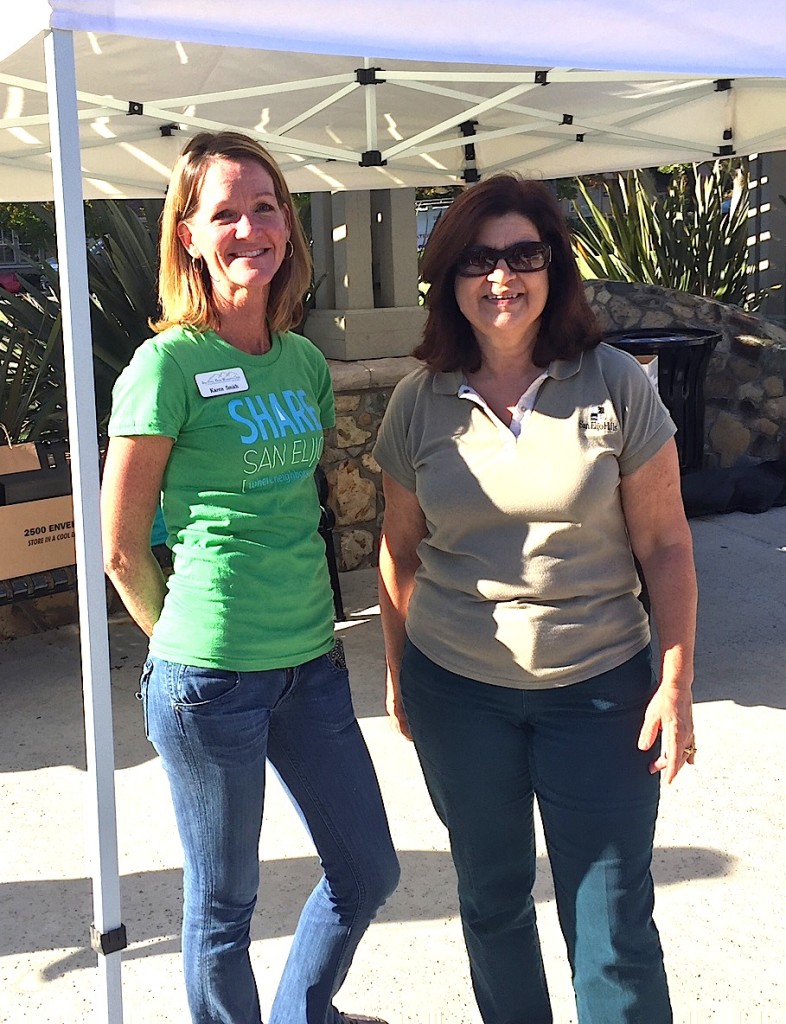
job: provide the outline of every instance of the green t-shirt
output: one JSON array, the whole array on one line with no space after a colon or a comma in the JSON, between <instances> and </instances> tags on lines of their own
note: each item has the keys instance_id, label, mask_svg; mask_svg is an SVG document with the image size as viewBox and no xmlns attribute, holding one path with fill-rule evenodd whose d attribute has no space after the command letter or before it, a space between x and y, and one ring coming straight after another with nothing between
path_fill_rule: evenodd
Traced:
<instances>
[{"instance_id":1,"label":"green t-shirt","mask_svg":"<svg viewBox=\"0 0 786 1024\"><path fill-rule=\"evenodd\" d=\"M320 513L313 474L323 448L323 429L335 425L334 404L328 367L322 354L306 339L293 333L274 334L269 352L252 356L228 344L214 332L175 326L142 344L115 385L109 431L112 436L161 435L175 439L162 481L162 505L174 562L162 613L154 629L149 650L158 657L185 664L241 671L298 666L328 651L333 643L333 605L323 542L317 531Z\"/></svg>"}]
</instances>

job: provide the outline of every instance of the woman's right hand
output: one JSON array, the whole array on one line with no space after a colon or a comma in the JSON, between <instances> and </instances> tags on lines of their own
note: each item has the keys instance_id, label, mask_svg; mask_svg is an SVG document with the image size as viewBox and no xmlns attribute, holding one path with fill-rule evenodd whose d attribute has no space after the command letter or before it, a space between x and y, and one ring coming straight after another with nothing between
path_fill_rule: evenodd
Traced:
<instances>
[{"instance_id":1,"label":"woman's right hand","mask_svg":"<svg viewBox=\"0 0 786 1024\"><path fill-rule=\"evenodd\" d=\"M399 686L388 668L386 682L386 697L385 704L390 726L393 731L398 733L406 739L412 741L410 729Z\"/></svg>"}]
</instances>

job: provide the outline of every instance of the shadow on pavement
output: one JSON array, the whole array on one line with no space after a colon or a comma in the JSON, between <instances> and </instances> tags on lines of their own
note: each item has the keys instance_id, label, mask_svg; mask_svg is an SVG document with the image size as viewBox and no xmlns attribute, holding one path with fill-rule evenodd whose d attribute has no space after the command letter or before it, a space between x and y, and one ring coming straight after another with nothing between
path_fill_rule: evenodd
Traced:
<instances>
[{"instance_id":1,"label":"shadow on pavement","mask_svg":"<svg viewBox=\"0 0 786 1024\"><path fill-rule=\"evenodd\" d=\"M43 949L72 950L43 969L42 977L49 981L73 971L95 966L95 955L84 945L91 912L91 884L86 878L22 881L0 885L0 898L7 921L16 920L17 929L5 928L0 936L0 956ZM127 960L170 953L179 949L179 936L182 872L176 868L161 871L135 873L121 877L123 916L131 946L122 956ZM456 915L455 875L449 854L442 851L401 851L402 877L400 887L378 916L378 922L407 922L449 918ZM302 904L320 875L316 858L296 858L261 862L262 882L258 907L252 926L253 941L293 935ZM715 849L677 847L656 849L653 871L659 887L694 879L719 878L732 872L734 859ZM535 899L542 903L554 897L545 857L539 857Z\"/></svg>"}]
</instances>

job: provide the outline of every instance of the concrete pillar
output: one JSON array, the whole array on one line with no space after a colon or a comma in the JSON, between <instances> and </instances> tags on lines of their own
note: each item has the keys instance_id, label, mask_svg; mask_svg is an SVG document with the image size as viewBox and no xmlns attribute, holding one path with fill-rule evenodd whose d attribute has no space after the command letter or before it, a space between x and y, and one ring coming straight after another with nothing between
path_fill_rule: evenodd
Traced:
<instances>
[{"instance_id":1,"label":"concrete pillar","mask_svg":"<svg viewBox=\"0 0 786 1024\"><path fill-rule=\"evenodd\" d=\"M408 355L420 340L426 313L418 303L417 276L417 232L413 189L312 194L312 224L315 277L327 276L316 292L316 307L308 316L305 332L329 358L348 361Z\"/></svg>"},{"instance_id":2,"label":"concrete pillar","mask_svg":"<svg viewBox=\"0 0 786 1024\"><path fill-rule=\"evenodd\" d=\"M333 244L332 197L329 192L311 193L310 201L312 240L312 254L314 265L314 280L318 285L315 298L316 309L331 309L335 307L335 276Z\"/></svg>"},{"instance_id":3,"label":"concrete pillar","mask_svg":"<svg viewBox=\"0 0 786 1024\"><path fill-rule=\"evenodd\" d=\"M373 279L375 307L399 307L416 305L418 301L417 282L418 275L417 256L417 226L415 214L415 189L376 190L371 193L371 227L373 259Z\"/></svg>"},{"instance_id":4,"label":"concrete pillar","mask_svg":"<svg viewBox=\"0 0 786 1024\"><path fill-rule=\"evenodd\" d=\"M369 191L338 192L332 196L332 226L335 285L335 309L374 309L372 273L371 213Z\"/></svg>"},{"instance_id":5,"label":"concrete pillar","mask_svg":"<svg viewBox=\"0 0 786 1024\"><path fill-rule=\"evenodd\" d=\"M750 239L748 261L752 291L769 290L759 309L759 315L780 320L786 318L786 203L779 197L786 196L786 152L772 152L751 157L749 170L750 180Z\"/></svg>"}]
</instances>

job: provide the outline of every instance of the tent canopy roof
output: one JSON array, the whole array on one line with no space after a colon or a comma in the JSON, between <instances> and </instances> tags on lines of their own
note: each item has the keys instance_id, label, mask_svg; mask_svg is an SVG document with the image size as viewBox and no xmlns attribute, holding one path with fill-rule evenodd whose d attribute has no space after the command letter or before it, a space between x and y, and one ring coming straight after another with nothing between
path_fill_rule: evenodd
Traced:
<instances>
[{"instance_id":1,"label":"tent canopy roof","mask_svg":"<svg viewBox=\"0 0 786 1024\"><path fill-rule=\"evenodd\" d=\"M742 8L737 0L687 3L683 0L564 0L507 0L490 10L474 0L344 0L330 5L321 0L301 0L297 5L278 2L254 3L247 0L138 0L26 0L4 28L0 59L17 48L28 38L48 28L269 50L335 54L369 53L384 57L431 61L594 68L703 74L708 77L749 75L770 77L783 75L786 11L780 0L751 0Z\"/></svg>"},{"instance_id":2,"label":"tent canopy roof","mask_svg":"<svg viewBox=\"0 0 786 1024\"><path fill-rule=\"evenodd\" d=\"M276 155L294 191L454 183L505 168L550 177L786 148L786 83L779 40L786 38L786 5L754 0L742 18L737 5L721 0L709 15L683 4L600 0L592 5L565 0L556 19L550 0L496 7L494 19L469 0L429 3L427 24L419 0L369 6L359 2L256 5L240 0L171 0L166 5L150 0L28 0L0 54L0 201L48 198L52 194L42 37L48 27L75 29L85 196L121 198L163 194L173 161L189 134L226 125L255 135Z\"/></svg>"}]
</instances>

